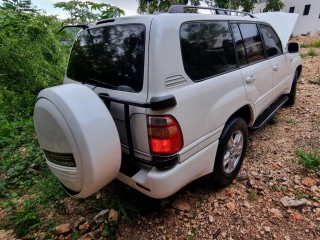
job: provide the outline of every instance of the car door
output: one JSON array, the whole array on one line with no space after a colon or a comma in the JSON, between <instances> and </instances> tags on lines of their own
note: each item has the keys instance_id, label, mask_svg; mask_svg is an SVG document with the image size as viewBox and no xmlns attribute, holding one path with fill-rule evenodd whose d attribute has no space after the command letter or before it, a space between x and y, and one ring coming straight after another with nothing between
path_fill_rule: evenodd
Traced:
<instances>
[{"instance_id":1,"label":"car door","mask_svg":"<svg viewBox=\"0 0 320 240\"><path fill-rule=\"evenodd\" d=\"M265 59L265 55L264 53L260 34L256 23L239 22L241 23L232 23L231 25L236 44L237 54L238 61L243 78L248 100L254 104L256 113L258 115L272 102L273 72L270 62Z\"/></svg>"},{"instance_id":2,"label":"car door","mask_svg":"<svg viewBox=\"0 0 320 240\"><path fill-rule=\"evenodd\" d=\"M283 52L282 45L280 39L274 30L269 26L265 24L260 24L260 30L265 48L267 57L272 67L273 77L273 91L274 97L278 97L280 95L284 92L286 88L290 87L291 85L292 76L290 76L288 67L290 60Z\"/></svg>"}]
</instances>

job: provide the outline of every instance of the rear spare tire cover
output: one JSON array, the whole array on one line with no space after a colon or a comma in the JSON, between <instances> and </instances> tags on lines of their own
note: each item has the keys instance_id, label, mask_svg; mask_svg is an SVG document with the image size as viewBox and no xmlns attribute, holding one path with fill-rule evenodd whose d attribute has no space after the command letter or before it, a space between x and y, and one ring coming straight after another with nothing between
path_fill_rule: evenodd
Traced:
<instances>
[{"instance_id":1,"label":"rear spare tire cover","mask_svg":"<svg viewBox=\"0 0 320 240\"><path fill-rule=\"evenodd\" d=\"M114 121L107 108L99 97L89 88L81 84L68 84L42 90L38 96L34 111L34 124L39 143L45 154L47 163L53 173L58 179L67 192L74 197L83 198L88 196L97 191L110 182L118 175L121 162L121 146L118 133Z\"/></svg>"}]
</instances>

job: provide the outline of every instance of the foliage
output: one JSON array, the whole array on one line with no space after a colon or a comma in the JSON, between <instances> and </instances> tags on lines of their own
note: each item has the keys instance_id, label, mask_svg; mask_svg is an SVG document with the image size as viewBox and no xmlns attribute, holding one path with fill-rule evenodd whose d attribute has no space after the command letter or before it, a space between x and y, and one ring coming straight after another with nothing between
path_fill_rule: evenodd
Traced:
<instances>
[{"instance_id":1,"label":"foliage","mask_svg":"<svg viewBox=\"0 0 320 240\"><path fill-rule=\"evenodd\" d=\"M318 150L313 151L309 149L299 149L295 152L298 157L300 161L300 162L304 167L315 170L320 169L320 151Z\"/></svg>"},{"instance_id":2,"label":"foliage","mask_svg":"<svg viewBox=\"0 0 320 240\"><path fill-rule=\"evenodd\" d=\"M79 0L71 0L73 1L65 2L59 2L55 4L54 5L55 8L61 8L65 11L69 12L70 16L70 20L69 20L72 24L84 22L90 22L99 20L103 19L119 17L119 16L124 15L124 11L120 9L119 8L106 3L96 3L88 1L83 2Z\"/></svg>"},{"instance_id":3,"label":"foliage","mask_svg":"<svg viewBox=\"0 0 320 240\"><path fill-rule=\"evenodd\" d=\"M258 3L258 0L215 0L214 3L215 6L221 8L227 8L237 10L241 7L242 8L244 12L251 12L254 8L255 4Z\"/></svg>"},{"instance_id":4,"label":"foliage","mask_svg":"<svg viewBox=\"0 0 320 240\"><path fill-rule=\"evenodd\" d=\"M35 136L32 119L33 108L38 92L45 87L60 84L63 77L66 61L65 49L59 41L60 37L55 34L60 27L62 23L54 17L41 15L37 10L32 8L31 2L26 3L24 10L18 5L14 9L14 3L21 4L23 1L5 1L0 7L0 57L1 61L0 68L0 183L0 209L8 208L8 217L10 221L2 219L0 223L0 229L7 225L12 225L17 235L23 235L32 228L38 226L39 222L33 207L40 202L27 202L21 207L18 200L26 194L30 194L34 191L41 195L41 190L34 190L46 183L47 195L53 197L48 193L56 192L50 183L53 182L45 164L42 154L38 146Z\"/></svg>"},{"instance_id":5,"label":"foliage","mask_svg":"<svg viewBox=\"0 0 320 240\"><path fill-rule=\"evenodd\" d=\"M265 7L263 11L265 12L272 11L278 11L282 10L285 5L284 4L281 0L268 0Z\"/></svg>"},{"instance_id":6,"label":"foliage","mask_svg":"<svg viewBox=\"0 0 320 240\"><path fill-rule=\"evenodd\" d=\"M141 13L146 13L163 12L167 12L170 7L171 6L177 4L182 4L184 5L190 3L190 5L192 5L196 6L200 5L200 0L189 0L191 1L185 0L139 0L138 7L138 12Z\"/></svg>"},{"instance_id":7,"label":"foliage","mask_svg":"<svg viewBox=\"0 0 320 240\"><path fill-rule=\"evenodd\" d=\"M33 8L32 9L31 3L32 5L31 0L2 0L2 6L0 6L0 9L8 10L16 12L29 12L33 13L37 12L37 10Z\"/></svg>"},{"instance_id":8,"label":"foliage","mask_svg":"<svg viewBox=\"0 0 320 240\"><path fill-rule=\"evenodd\" d=\"M307 53L307 56L309 56L313 57L319 55L317 53L314 49L310 49Z\"/></svg>"},{"instance_id":9,"label":"foliage","mask_svg":"<svg viewBox=\"0 0 320 240\"><path fill-rule=\"evenodd\" d=\"M139 0L138 8L138 12L142 13L146 13L163 12L167 11L171 5L178 4L186 4L198 6L202 2L203 2L210 7L215 6L215 7L233 9L238 10L241 6L244 12L251 12L254 7L255 4L258 3L258 0L202 0L204 1L198 0L189 0L191 1L185 0Z\"/></svg>"}]
</instances>

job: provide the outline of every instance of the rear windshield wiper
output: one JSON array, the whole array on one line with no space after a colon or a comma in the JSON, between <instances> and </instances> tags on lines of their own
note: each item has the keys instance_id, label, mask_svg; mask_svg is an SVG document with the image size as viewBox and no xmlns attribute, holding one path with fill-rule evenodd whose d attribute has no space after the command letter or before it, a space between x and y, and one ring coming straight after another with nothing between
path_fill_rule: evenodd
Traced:
<instances>
[{"instance_id":1,"label":"rear windshield wiper","mask_svg":"<svg viewBox=\"0 0 320 240\"><path fill-rule=\"evenodd\" d=\"M89 28L89 26L85 24L80 24L76 25L67 25L62 27L57 33L58 34L63 30L66 28L80 28L85 29Z\"/></svg>"},{"instance_id":2,"label":"rear windshield wiper","mask_svg":"<svg viewBox=\"0 0 320 240\"><path fill-rule=\"evenodd\" d=\"M91 78L88 78L89 81L97 83L101 85L105 85L104 86L109 88L112 89L116 90L118 89L117 86L104 82Z\"/></svg>"}]
</instances>

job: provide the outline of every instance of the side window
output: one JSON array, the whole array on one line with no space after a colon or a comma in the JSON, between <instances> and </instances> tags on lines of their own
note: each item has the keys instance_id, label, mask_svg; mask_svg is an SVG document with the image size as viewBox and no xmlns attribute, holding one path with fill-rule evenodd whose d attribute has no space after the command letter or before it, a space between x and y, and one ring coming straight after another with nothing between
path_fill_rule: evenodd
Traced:
<instances>
[{"instance_id":1,"label":"side window","mask_svg":"<svg viewBox=\"0 0 320 240\"><path fill-rule=\"evenodd\" d=\"M241 32L245 47L248 61L250 65L251 64L260 61L264 59L264 54L260 35L256 24L250 23L240 23L239 26Z\"/></svg>"},{"instance_id":2,"label":"side window","mask_svg":"<svg viewBox=\"0 0 320 240\"><path fill-rule=\"evenodd\" d=\"M235 42L236 46L236 50L239 63L239 65L240 67L248 64L247 58L246 56L246 52L244 44L238 24L231 24L231 26Z\"/></svg>"},{"instance_id":3,"label":"side window","mask_svg":"<svg viewBox=\"0 0 320 240\"><path fill-rule=\"evenodd\" d=\"M281 42L279 38L272 28L266 25L260 25L260 29L265 45L268 58L269 57L270 57L282 54L283 53L282 48Z\"/></svg>"},{"instance_id":4,"label":"side window","mask_svg":"<svg viewBox=\"0 0 320 240\"><path fill-rule=\"evenodd\" d=\"M185 71L190 78L194 81L196 81L210 77L235 69L237 67L235 53L232 39L227 22L190 22L182 24L180 31L180 37L182 57Z\"/></svg>"}]
</instances>

